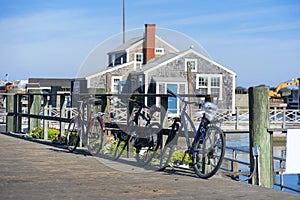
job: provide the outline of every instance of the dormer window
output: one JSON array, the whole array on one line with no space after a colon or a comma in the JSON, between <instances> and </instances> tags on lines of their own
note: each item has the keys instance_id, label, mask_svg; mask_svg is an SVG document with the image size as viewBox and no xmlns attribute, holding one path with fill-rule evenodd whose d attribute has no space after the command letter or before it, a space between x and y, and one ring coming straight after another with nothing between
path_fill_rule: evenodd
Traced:
<instances>
[{"instance_id":1,"label":"dormer window","mask_svg":"<svg viewBox=\"0 0 300 200\"><path fill-rule=\"evenodd\" d=\"M163 55L164 53L164 49L162 48L156 48L155 50L155 54L158 55Z\"/></svg>"}]
</instances>

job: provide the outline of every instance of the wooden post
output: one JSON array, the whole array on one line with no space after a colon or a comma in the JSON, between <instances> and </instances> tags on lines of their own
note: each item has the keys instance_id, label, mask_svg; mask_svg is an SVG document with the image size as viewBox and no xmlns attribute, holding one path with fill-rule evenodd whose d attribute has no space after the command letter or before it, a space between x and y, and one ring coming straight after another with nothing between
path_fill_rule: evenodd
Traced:
<instances>
[{"instance_id":1,"label":"wooden post","mask_svg":"<svg viewBox=\"0 0 300 200\"><path fill-rule=\"evenodd\" d=\"M41 90L39 89L30 89L29 92L30 93L29 98L29 104L28 106L29 114L39 115L41 110L41 95L37 95L37 94L41 94ZM41 125L41 120L39 119L33 118L33 119L29 117L29 127L28 131L29 131L34 128L42 126Z\"/></svg>"},{"instance_id":2,"label":"wooden post","mask_svg":"<svg viewBox=\"0 0 300 200\"><path fill-rule=\"evenodd\" d=\"M22 94L18 94L17 97L17 113L20 113L18 114L22 113ZM17 117L16 132L22 132L22 118L19 114Z\"/></svg>"},{"instance_id":3,"label":"wooden post","mask_svg":"<svg viewBox=\"0 0 300 200\"><path fill-rule=\"evenodd\" d=\"M6 112L9 113L15 112L14 108L15 96L16 95L8 94L6 97ZM13 132L14 130L14 116L8 116L10 115L6 116L6 132ZM9 90L8 93L14 93L14 91L13 90Z\"/></svg>"},{"instance_id":4,"label":"wooden post","mask_svg":"<svg viewBox=\"0 0 300 200\"><path fill-rule=\"evenodd\" d=\"M251 171L253 171L255 161L253 157L252 147L260 147L260 152L258 158L258 178L256 175L252 180L252 184L256 184L265 187L269 188L273 188L273 159L271 142L271 137L267 130L269 127L269 112L270 108L269 99L269 88L266 86L260 85L262 86L253 87L249 88L249 119L250 149L250 153Z\"/></svg>"},{"instance_id":5,"label":"wooden post","mask_svg":"<svg viewBox=\"0 0 300 200\"><path fill-rule=\"evenodd\" d=\"M65 118L66 113L65 113L67 101L66 102L65 94L62 94L60 97L60 116L61 118ZM61 122L60 120L60 136L64 136L65 130L65 122Z\"/></svg>"},{"instance_id":6,"label":"wooden post","mask_svg":"<svg viewBox=\"0 0 300 200\"><path fill-rule=\"evenodd\" d=\"M237 107L236 110L236 125L235 129L238 130L239 128L239 115L240 115L239 111L239 107Z\"/></svg>"},{"instance_id":7,"label":"wooden post","mask_svg":"<svg viewBox=\"0 0 300 200\"><path fill-rule=\"evenodd\" d=\"M13 97L13 109L14 113L13 120L13 131L16 132L17 132L17 128L18 122L17 124L18 119L17 115L18 111L18 95L15 93Z\"/></svg>"},{"instance_id":8,"label":"wooden post","mask_svg":"<svg viewBox=\"0 0 300 200\"><path fill-rule=\"evenodd\" d=\"M232 161L232 167L231 165L233 174L232 177L234 179L239 179L239 173L238 175L239 169L239 163L234 161Z\"/></svg>"},{"instance_id":9,"label":"wooden post","mask_svg":"<svg viewBox=\"0 0 300 200\"><path fill-rule=\"evenodd\" d=\"M283 116L282 121L282 128L285 129L286 127L286 116L285 118L286 114L286 109L284 106L282 116Z\"/></svg>"},{"instance_id":10,"label":"wooden post","mask_svg":"<svg viewBox=\"0 0 300 200\"><path fill-rule=\"evenodd\" d=\"M232 178L237 179L239 179L239 173L238 175L239 169L239 163L234 161L232 161L231 164L231 168L233 173ZM233 150L233 153L232 158L235 160L237 160L237 154L235 150Z\"/></svg>"},{"instance_id":11,"label":"wooden post","mask_svg":"<svg viewBox=\"0 0 300 200\"><path fill-rule=\"evenodd\" d=\"M192 76L190 62L188 62L187 65L187 75L188 89L188 93L190 96L193 92ZM191 119L194 120L194 107L193 105L189 105L189 114ZM193 98L191 97L189 97L189 101L193 101Z\"/></svg>"},{"instance_id":12,"label":"wooden post","mask_svg":"<svg viewBox=\"0 0 300 200\"><path fill-rule=\"evenodd\" d=\"M21 132L21 122L22 118L20 117L19 117L18 113L20 113L22 108L21 98L20 94L16 94L18 93L18 90L14 89L8 89L8 95L6 95L6 112L11 113L13 113L13 115L7 116L6 119L7 124L6 127L6 131L9 132Z\"/></svg>"},{"instance_id":13,"label":"wooden post","mask_svg":"<svg viewBox=\"0 0 300 200\"><path fill-rule=\"evenodd\" d=\"M47 95L43 95L43 115L45 116L49 116L48 98L48 96ZM44 119L43 122L44 138L44 140L48 140L48 126L49 128L48 120Z\"/></svg>"},{"instance_id":14,"label":"wooden post","mask_svg":"<svg viewBox=\"0 0 300 200\"><path fill-rule=\"evenodd\" d=\"M110 94L111 92L111 76L109 72L107 72L106 75L106 94ZM107 111L108 115L107 116L107 122L110 123L111 121L110 117L111 107L111 103L110 99L106 98L106 106L105 104Z\"/></svg>"},{"instance_id":15,"label":"wooden post","mask_svg":"<svg viewBox=\"0 0 300 200\"><path fill-rule=\"evenodd\" d=\"M161 103L160 101L161 109L160 122L162 129L167 129L168 127L168 96L161 96ZM164 141L166 140L167 136L161 135L160 142L161 142L161 146L163 149Z\"/></svg>"}]
</instances>

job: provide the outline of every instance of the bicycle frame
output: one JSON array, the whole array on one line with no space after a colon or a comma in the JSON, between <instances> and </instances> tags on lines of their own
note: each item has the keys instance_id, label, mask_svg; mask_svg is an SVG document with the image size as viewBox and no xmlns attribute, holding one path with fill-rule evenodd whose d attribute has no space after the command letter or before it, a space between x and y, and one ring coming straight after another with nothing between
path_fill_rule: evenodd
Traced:
<instances>
[{"instance_id":1,"label":"bicycle frame","mask_svg":"<svg viewBox=\"0 0 300 200\"><path fill-rule=\"evenodd\" d=\"M184 133L188 149L188 153L198 152L200 150L194 150L195 143L196 143L200 136L202 137L202 141L204 141L204 136L205 138L204 132L205 134L205 128L203 124L203 120L202 119L197 130L192 120L186 111L188 103L189 104L193 104L195 103L190 103L185 101L181 99L181 101L185 104L181 112L180 118L182 123L182 127L184 128ZM194 134L192 145L191 144L188 133L188 126L186 120L187 120L189 124L190 124Z\"/></svg>"},{"instance_id":2,"label":"bicycle frame","mask_svg":"<svg viewBox=\"0 0 300 200\"><path fill-rule=\"evenodd\" d=\"M83 101L77 101L80 103L78 111L78 115L77 116L79 120L79 124L83 127L81 127L82 129L80 137L82 139L80 142L84 141L84 144L87 144L88 142L86 138L87 138L87 133L88 123L91 123L88 125L91 125L93 117L95 117L98 121L103 132L105 131L105 125L102 116L105 114L101 112L99 112L95 114L93 110L90 111L89 116L87 116L87 121L84 120L83 111L83 107L84 103L88 103ZM80 146L82 145L81 143ZM93 116L94 115L96 116Z\"/></svg>"},{"instance_id":3,"label":"bicycle frame","mask_svg":"<svg viewBox=\"0 0 300 200\"><path fill-rule=\"evenodd\" d=\"M149 129L153 126L159 128L159 126L155 123L151 124L152 114L157 111L153 106L153 109L136 100L132 99L127 99L134 104L134 110L131 114L129 122L124 132L120 132L116 137L118 140L118 142L114 152L114 158L119 159L125 149L127 150L127 156L130 157L133 155L133 147L136 147L135 156L138 162L144 164L142 165L147 165L151 160L157 150L158 146L155 142L159 140L158 134L154 133L153 132L149 133ZM147 112L142 112L143 108L147 108ZM140 121L145 121L145 124L139 124ZM120 143L124 142L123 147ZM154 137L157 135L157 138Z\"/></svg>"},{"instance_id":4,"label":"bicycle frame","mask_svg":"<svg viewBox=\"0 0 300 200\"><path fill-rule=\"evenodd\" d=\"M99 112L95 114L94 115L94 119L95 117L98 121L103 132L105 131L105 124L102 117L104 114L103 112ZM92 117L90 117L89 122L92 123ZM93 113L93 111L91 111L90 115L94 114Z\"/></svg>"},{"instance_id":5,"label":"bicycle frame","mask_svg":"<svg viewBox=\"0 0 300 200\"><path fill-rule=\"evenodd\" d=\"M201 151L197 150L194 150L194 148L201 135L202 142L203 141L204 143L205 131L206 127L209 122L205 117L205 114L202 118L197 130L191 118L187 113L186 111L187 107L187 105L201 105L200 103L194 102L185 101L182 97L177 95L171 91L167 91L170 93L175 97L179 99L180 101L184 103L183 109L181 111L180 117L182 124L180 129L179 129L180 131L183 126L184 130L184 133L186 141L186 144L188 148L186 152L190 154L192 153L199 152ZM190 125L191 125L194 135L192 144L192 146L189 138L187 120Z\"/></svg>"},{"instance_id":6,"label":"bicycle frame","mask_svg":"<svg viewBox=\"0 0 300 200\"><path fill-rule=\"evenodd\" d=\"M144 126L148 126L150 123L151 119L149 116L148 118L141 112L143 108L143 106L139 105L139 107L137 111L135 112L133 122L134 120L135 125L138 125L139 121L139 117L141 116L143 120L147 121L146 122L146 125Z\"/></svg>"},{"instance_id":7,"label":"bicycle frame","mask_svg":"<svg viewBox=\"0 0 300 200\"><path fill-rule=\"evenodd\" d=\"M189 148L191 147L190 142L188 131L188 125L186 121L187 118L187 120L190 124L194 134L194 139L196 138L197 134L196 129L193 123L191 118L190 117L186 112L187 103L186 105L186 102L183 109L182 109L180 118L182 123L182 127L184 128L184 133L186 140L187 147Z\"/></svg>"},{"instance_id":8,"label":"bicycle frame","mask_svg":"<svg viewBox=\"0 0 300 200\"><path fill-rule=\"evenodd\" d=\"M205 102L200 104L196 102L190 102L185 100L180 96L168 90L168 92L174 97L178 98L184 104L180 114L181 125L179 131L182 128L184 128L184 135L186 139L186 144L188 148L185 150L183 158L179 162L171 161L180 168L180 165L184 163L186 154L188 154L192 162L188 163L193 165L194 170L198 177L203 178L209 178L215 174L221 166L224 156L225 149L225 145L224 136L220 128L214 125L209 126L210 120L214 120L215 115L215 111L217 106L209 102ZM160 169L165 169L170 163L173 152L178 141L179 133L176 133L178 130L174 130L178 124L176 118L172 125L172 134L168 136L166 144L164 147L160 161ZM200 122L198 129L197 130L191 118L186 111L188 105L197 105L201 106L201 112L203 115ZM188 123L190 123L192 129L194 134L192 145L190 139L188 132ZM176 138L172 144L169 140L169 138Z\"/></svg>"}]
</instances>

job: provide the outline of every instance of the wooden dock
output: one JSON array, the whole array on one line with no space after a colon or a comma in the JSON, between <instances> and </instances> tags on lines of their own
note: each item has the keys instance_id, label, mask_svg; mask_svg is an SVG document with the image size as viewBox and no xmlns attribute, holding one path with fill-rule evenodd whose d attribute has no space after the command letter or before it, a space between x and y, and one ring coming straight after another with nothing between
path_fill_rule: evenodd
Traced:
<instances>
[{"instance_id":1,"label":"wooden dock","mask_svg":"<svg viewBox=\"0 0 300 200\"><path fill-rule=\"evenodd\" d=\"M161 172L150 170L141 169L128 163L112 161L104 158L90 156L87 152L81 150L74 153L70 153L62 146L56 146L50 143L44 142L40 143L36 141L19 138L6 133L0 133L0 193L1 199L113 199L218 199L261 199L265 200L270 199L276 199L280 200L287 199L300 199L300 195L292 194L234 181L221 175L217 175L208 180L200 179L192 173L188 173L181 171L169 171Z\"/></svg>"}]
</instances>

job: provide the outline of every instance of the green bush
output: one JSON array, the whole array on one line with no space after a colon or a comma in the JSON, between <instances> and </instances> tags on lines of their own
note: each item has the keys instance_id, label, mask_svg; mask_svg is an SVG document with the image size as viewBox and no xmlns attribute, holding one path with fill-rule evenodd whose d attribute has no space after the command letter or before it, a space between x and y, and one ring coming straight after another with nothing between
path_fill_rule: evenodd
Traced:
<instances>
[{"instance_id":1,"label":"green bush","mask_svg":"<svg viewBox=\"0 0 300 200\"><path fill-rule=\"evenodd\" d=\"M36 139L40 139L44 137L44 135L42 127L35 127L35 128L31 130L27 133L28 137L34 138Z\"/></svg>"},{"instance_id":2,"label":"green bush","mask_svg":"<svg viewBox=\"0 0 300 200\"><path fill-rule=\"evenodd\" d=\"M53 128L49 128L48 131L48 137L49 139L53 139L57 137L60 133L60 130Z\"/></svg>"},{"instance_id":3,"label":"green bush","mask_svg":"<svg viewBox=\"0 0 300 200\"><path fill-rule=\"evenodd\" d=\"M185 153L185 150L175 150L172 155L171 160L172 164L175 161L182 161L183 158ZM191 163L192 161L189 155L187 154L184 159L183 162L187 164Z\"/></svg>"},{"instance_id":4,"label":"green bush","mask_svg":"<svg viewBox=\"0 0 300 200\"><path fill-rule=\"evenodd\" d=\"M42 127L35 127L34 129L30 130L27 134L28 137L38 139L43 139L44 137L44 132ZM60 133L60 130L53 128L49 128L48 131L48 137L49 139L53 139L57 137Z\"/></svg>"}]
</instances>

